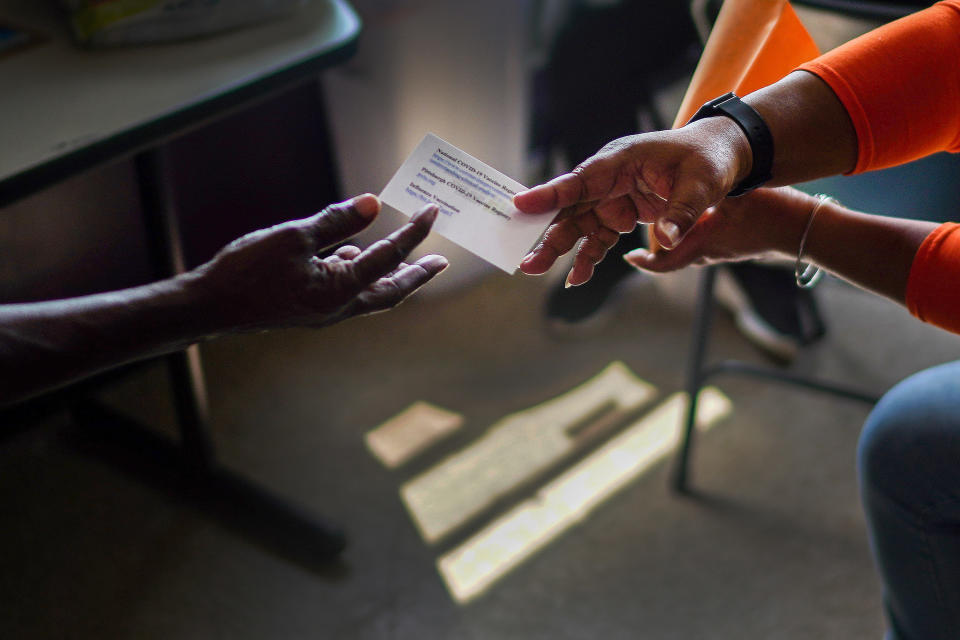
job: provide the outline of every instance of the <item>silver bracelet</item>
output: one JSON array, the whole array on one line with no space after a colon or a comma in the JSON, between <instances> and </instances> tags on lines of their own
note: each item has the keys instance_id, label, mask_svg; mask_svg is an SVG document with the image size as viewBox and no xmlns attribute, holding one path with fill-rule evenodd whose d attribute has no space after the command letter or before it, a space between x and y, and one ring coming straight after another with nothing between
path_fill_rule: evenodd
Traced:
<instances>
[{"instance_id":1,"label":"silver bracelet","mask_svg":"<svg viewBox=\"0 0 960 640\"><path fill-rule=\"evenodd\" d=\"M801 237L797 257L795 264L795 277L798 288L812 288L817 284L823 275L823 271L819 267L802 261L808 235L812 226L815 217L822 205L826 202L831 202L835 204L839 204L836 199L824 194L816 194L817 202L812 209L810 213L803 233Z\"/></svg>"}]
</instances>

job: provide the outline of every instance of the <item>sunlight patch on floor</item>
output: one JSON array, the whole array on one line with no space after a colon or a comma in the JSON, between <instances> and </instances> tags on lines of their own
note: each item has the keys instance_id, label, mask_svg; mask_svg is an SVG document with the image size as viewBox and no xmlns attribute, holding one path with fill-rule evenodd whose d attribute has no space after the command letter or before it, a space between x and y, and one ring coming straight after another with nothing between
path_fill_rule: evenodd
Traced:
<instances>
[{"instance_id":1,"label":"sunlight patch on floor","mask_svg":"<svg viewBox=\"0 0 960 640\"><path fill-rule=\"evenodd\" d=\"M432 445L459 429L463 424L464 418L461 414L443 409L427 402L417 401L398 414L366 434L365 441L370 451L385 467L393 469L401 466L427 449Z\"/></svg>"},{"instance_id":2,"label":"sunlight patch on floor","mask_svg":"<svg viewBox=\"0 0 960 640\"><path fill-rule=\"evenodd\" d=\"M593 377L573 389L533 407L508 415L494 423L478 439L405 482L400 489L401 498L425 542L433 546L459 530L470 536L438 557L437 568L454 600L463 605L473 600L517 567L672 452L679 443L688 405L686 392L672 394L647 410L657 395L657 389L634 374L623 362L613 362ZM365 435L371 453L390 469L403 465L461 427L465 416L419 401ZM699 429L708 429L732 411L731 401L715 387L702 389L697 413Z\"/></svg>"},{"instance_id":3,"label":"sunlight patch on floor","mask_svg":"<svg viewBox=\"0 0 960 640\"><path fill-rule=\"evenodd\" d=\"M686 393L676 393L644 417L613 438L589 456L544 486L534 496L511 509L461 545L438 559L437 566L451 594L458 603L466 603L481 594L495 582L572 526L583 519L594 509L670 453L678 443L687 405ZM715 388L706 388L701 392L697 427L708 428L730 413L732 407L729 399Z\"/></svg>"},{"instance_id":4,"label":"sunlight patch on floor","mask_svg":"<svg viewBox=\"0 0 960 640\"><path fill-rule=\"evenodd\" d=\"M622 363L615 361L591 379L572 390L534 407L504 417L491 426L481 438L403 485L400 495L427 543L435 543L465 524L502 497L583 447L591 439L599 436L651 400L657 393L652 386L638 378Z\"/></svg>"}]
</instances>

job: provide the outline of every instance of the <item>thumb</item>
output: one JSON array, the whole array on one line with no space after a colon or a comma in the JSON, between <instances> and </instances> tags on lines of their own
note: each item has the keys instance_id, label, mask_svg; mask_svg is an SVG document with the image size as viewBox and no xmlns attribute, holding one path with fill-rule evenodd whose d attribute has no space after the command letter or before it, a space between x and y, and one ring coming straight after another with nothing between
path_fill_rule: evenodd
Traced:
<instances>
[{"instance_id":1,"label":"thumb","mask_svg":"<svg viewBox=\"0 0 960 640\"><path fill-rule=\"evenodd\" d=\"M711 188L700 178L687 173L678 175L676 182L668 200L665 212L656 222L654 226L655 239L666 249L674 249L694 225L702 212L719 200L712 192Z\"/></svg>"},{"instance_id":2,"label":"thumb","mask_svg":"<svg viewBox=\"0 0 960 640\"><path fill-rule=\"evenodd\" d=\"M640 248L626 253L622 257L628 264L638 269L656 273L666 273L683 268L691 264L691 257L687 255L680 255L689 253L681 250L673 251L652 251Z\"/></svg>"},{"instance_id":3,"label":"thumb","mask_svg":"<svg viewBox=\"0 0 960 640\"><path fill-rule=\"evenodd\" d=\"M371 194L364 194L343 202L329 205L320 212L311 217L306 219L306 226L312 245L311 251L315 254L327 247L341 242L365 229L380 211L380 203L377 197Z\"/></svg>"}]
</instances>

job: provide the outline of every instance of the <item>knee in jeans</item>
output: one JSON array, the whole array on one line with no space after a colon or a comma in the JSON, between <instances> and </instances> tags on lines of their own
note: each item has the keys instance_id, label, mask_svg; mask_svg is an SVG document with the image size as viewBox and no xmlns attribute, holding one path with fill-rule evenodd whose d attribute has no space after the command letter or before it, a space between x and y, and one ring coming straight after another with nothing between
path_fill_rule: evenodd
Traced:
<instances>
[{"instance_id":1,"label":"knee in jeans","mask_svg":"<svg viewBox=\"0 0 960 640\"><path fill-rule=\"evenodd\" d=\"M894 415L874 411L868 418L859 439L857 454L857 463L862 485L887 492L894 491L905 482L910 482L908 477L917 471L916 466L907 462L911 446L911 432L912 422L904 416Z\"/></svg>"},{"instance_id":2,"label":"knee in jeans","mask_svg":"<svg viewBox=\"0 0 960 640\"><path fill-rule=\"evenodd\" d=\"M957 369L952 364L952 368L939 367L916 374L891 389L876 406L867 419L858 446L858 465L861 482L866 488L877 490L908 500L916 497L916 490L924 491L938 485L938 481L955 469L960 451L960 425L954 399L958 396L955 384Z\"/></svg>"},{"instance_id":3,"label":"knee in jeans","mask_svg":"<svg viewBox=\"0 0 960 640\"><path fill-rule=\"evenodd\" d=\"M936 429L928 429L916 403L919 398L907 382L897 386L884 396L869 416L860 437L857 454L859 474L863 485L893 495L925 484L923 475L930 470L931 454L936 455L938 433Z\"/></svg>"}]
</instances>

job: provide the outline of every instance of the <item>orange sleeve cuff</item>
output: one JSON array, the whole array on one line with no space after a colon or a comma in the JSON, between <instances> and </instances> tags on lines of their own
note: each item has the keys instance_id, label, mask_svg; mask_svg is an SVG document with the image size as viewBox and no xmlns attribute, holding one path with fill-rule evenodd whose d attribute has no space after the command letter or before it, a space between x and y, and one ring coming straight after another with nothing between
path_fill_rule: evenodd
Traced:
<instances>
[{"instance_id":1,"label":"orange sleeve cuff","mask_svg":"<svg viewBox=\"0 0 960 640\"><path fill-rule=\"evenodd\" d=\"M816 75L830 86L844 106L856 130L859 152L853 174L898 165L941 151L960 151L960 0L945 0L931 7L872 31L798 67Z\"/></svg>"},{"instance_id":2,"label":"orange sleeve cuff","mask_svg":"<svg viewBox=\"0 0 960 640\"><path fill-rule=\"evenodd\" d=\"M960 223L946 223L939 226L925 238L914 258L908 280L906 295L906 305L911 314L923 321L953 332L960 333Z\"/></svg>"}]
</instances>

